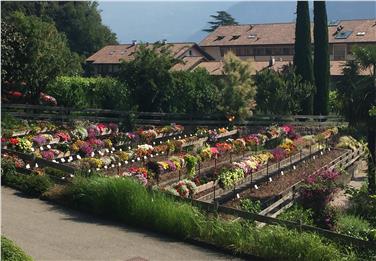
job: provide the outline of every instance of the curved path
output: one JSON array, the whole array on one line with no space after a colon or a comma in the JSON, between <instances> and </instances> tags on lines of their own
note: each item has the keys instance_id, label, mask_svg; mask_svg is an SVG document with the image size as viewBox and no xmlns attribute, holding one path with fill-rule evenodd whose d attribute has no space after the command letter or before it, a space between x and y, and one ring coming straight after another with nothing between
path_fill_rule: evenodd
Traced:
<instances>
[{"instance_id":1,"label":"curved path","mask_svg":"<svg viewBox=\"0 0 376 261\"><path fill-rule=\"evenodd\" d=\"M117 223L107 221L84 214L39 200L24 197L14 190L1 186L2 206L2 233L15 242L36 260L130 260L134 261L155 260L230 260L235 258L203 248L178 241L145 231L136 230Z\"/></svg>"}]
</instances>

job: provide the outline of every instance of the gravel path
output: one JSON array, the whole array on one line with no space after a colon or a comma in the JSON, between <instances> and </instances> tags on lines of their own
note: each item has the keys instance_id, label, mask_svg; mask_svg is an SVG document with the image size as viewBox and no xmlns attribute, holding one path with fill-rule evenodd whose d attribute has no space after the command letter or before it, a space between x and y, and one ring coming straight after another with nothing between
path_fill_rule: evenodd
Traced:
<instances>
[{"instance_id":1,"label":"gravel path","mask_svg":"<svg viewBox=\"0 0 376 261\"><path fill-rule=\"evenodd\" d=\"M100 219L36 199L25 198L17 192L11 189L2 187L1 195L2 199L2 233L15 242L36 260L130 260L134 261L155 260L235 260L232 257L206 249L160 236L149 232L137 230L112 222Z\"/></svg>"}]
</instances>

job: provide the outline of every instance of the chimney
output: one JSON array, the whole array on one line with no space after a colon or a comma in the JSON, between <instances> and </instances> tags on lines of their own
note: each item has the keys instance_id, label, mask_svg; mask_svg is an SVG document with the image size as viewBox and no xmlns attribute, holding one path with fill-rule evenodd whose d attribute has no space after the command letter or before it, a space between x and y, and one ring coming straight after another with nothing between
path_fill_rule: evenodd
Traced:
<instances>
[{"instance_id":1,"label":"chimney","mask_svg":"<svg viewBox=\"0 0 376 261\"><path fill-rule=\"evenodd\" d=\"M270 67L274 66L275 62L275 60L274 56L270 56L269 63L269 67Z\"/></svg>"},{"instance_id":2,"label":"chimney","mask_svg":"<svg viewBox=\"0 0 376 261\"><path fill-rule=\"evenodd\" d=\"M138 45L137 44L137 40L132 40L132 46Z\"/></svg>"},{"instance_id":3,"label":"chimney","mask_svg":"<svg viewBox=\"0 0 376 261\"><path fill-rule=\"evenodd\" d=\"M249 27L247 31L249 31L253 29L253 26L251 25L249 25Z\"/></svg>"},{"instance_id":4,"label":"chimney","mask_svg":"<svg viewBox=\"0 0 376 261\"><path fill-rule=\"evenodd\" d=\"M163 39L162 42L163 45L167 44L167 39Z\"/></svg>"}]
</instances>

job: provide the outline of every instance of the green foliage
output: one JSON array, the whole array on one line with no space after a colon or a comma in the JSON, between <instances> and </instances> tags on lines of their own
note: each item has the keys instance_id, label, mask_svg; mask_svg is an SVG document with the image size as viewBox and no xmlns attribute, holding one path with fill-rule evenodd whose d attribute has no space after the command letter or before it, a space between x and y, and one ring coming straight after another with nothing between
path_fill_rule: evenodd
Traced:
<instances>
[{"instance_id":1,"label":"green foliage","mask_svg":"<svg viewBox=\"0 0 376 261\"><path fill-rule=\"evenodd\" d=\"M233 25L237 25L238 23L230 14L225 11L217 11L217 15L211 15L210 17L214 19L214 21L207 22L212 26L208 29L204 29L203 31L208 32L212 32L216 30L219 26Z\"/></svg>"},{"instance_id":2,"label":"green foliage","mask_svg":"<svg viewBox=\"0 0 376 261\"><path fill-rule=\"evenodd\" d=\"M30 1L20 2L10 1L8 2L3 2L1 6L2 14L3 17L8 17L15 11L19 11L29 16L37 16L45 21L54 23L58 30L66 35L71 50L81 55L88 56L108 44L116 44L116 35L106 26L102 24L100 13L98 9L98 3L94 1L67 1L63 2L43 1Z\"/></svg>"},{"instance_id":3,"label":"green foliage","mask_svg":"<svg viewBox=\"0 0 376 261\"><path fill-rule=\"evenodd\" d=\"M177 111L181 113L212 113L217 111L216 107L218 100L218 91L213 79L205 69L201 69L199 68L192 72L188 71L182 71L172 72L172 76L174 80L175 90L175 94L173 100L175 104Z\"/></svg>"},{"instance_id":4,"label":"green foliage","mask_svg":"<svg viewBox=\"0 0 376 261\"><path fill-rule=\"evenodd\" d=\"M329 111L333 113L339 113L340 109L340 104L338 96L338 91L336 90L332 90L334 91L329 91Z\"/></svg>"},{"instance_id":5,"label":"green foliage","mask_svg":"<svg viewBox=\"0 0 376 261\"><path fill-rule=\"evenodd\" d=\"M124 83L112 78L106 77L95 77L89 78L74 76L76 77L60 76L48 85L47 88L48 93L57 99L58 105L67 107L86 108L93 108L114 109L125 110L129 109L129 95L127 87Z\"/></svg>"},{"instance_id":6,"label":"green foliage","mask_svg":"<svg viewBox=\"0 0 376 261\"><path fill-rule=\"evenodd\" d=\"M22 57L26 56L26 37L19 32L17 32L15 26L3 18L1 21L1 75L2 87L6 89L10 87L10 83L18 80L22 78L22 72L23 64ZM8 82L8 84L4 83Z\"/></svg>"},{"instance_id":7,"label":"green foliage","mask_svg":"<svg viewBox=\"0 0 376 261\"><path fill-rule=\"evenodd\" d=\"M312 63L311 36L311 32L310 30L311 26L310 22L308 2L306 1L297 1L297 15L295 31L295 44L294 65L296 69L297 74L301 75L303 82L314 83L314 79ZM303 104L303 114L312 114L313 108L313 96L309 96Z\"/></svg>"},{"instance_id":8,"label":"green foliage","mask_svg":"<svg viewBox=\"0 0 376 261\"><path fill-rule=\"evenodd\" d=\"M134 60L122 63L117 77L129 87L130 99L136 106L137 104L139 110L149 112L153 111L174 112L176 109L174 105L177 101L174 100L175 96L175 90L174 81L170 69L178 62L171 53L169 45L155 44L151 48L142 44L140 46L134 55Z\"/></svg>"},{"instance_id":9,"label":"green foliage","mask_svg":"<svg viewBox=\"0 0 376 261\"><path fill-rule=\"evenodd\" d=\"M327 115L329 112L329 88L330 68L329 57L328 28L326 8L326 4L325 1L314 1L314 76L315 80L316 92L314 98L314 113L318 115Z\"/></svg>"},{"instance_id":10,"label":"green foliage","mask_svg":"<svg viewBox=\"0 0 376 261\"><path fill-rule=\"evenodd\" d=\"M357 238L365 240L367 240L370 233L371 228L369 223L365 220L356 216L352 215L340 215L338 218L336 225L336 230L338 233L348 235Z\"/></svg>"},{"instance_id":11,"label":"green foliage","mask_svg":"<svg viewBox=\"0 0 376 261\"><path fill-rule=\"evenodd\" d=\"M337 90L338 96L339 109L342 115L348 120L350 124L355 126L362 122L369 120L369 115L368 111L370 108L373 101L373 93L375 92L374 88L373 81L370 77L365 77L359 76L360 64L355 61L348 61L343 69L343 76L339 82L337 82Z\"/></svg>"},{"instance_id":12,"label":"green foliage","mask_svg":"<svg viewBox=\"0 0 376 261\"><path fill-rule=\"evenodd\" d=\"M218 176L219 183L223 188L227 189L237 185L235 184L244 178L244 173L242 169L238 168L232 169L227 169L225 168L221 170L219 177Z\"/></svg>"},{"instance_id":13,"label":"green foliage","mask_svg":"<svg viewBox=\"0 0 376 261\"><path fill-rule=\"evenodd\" d=\"M250 62L244 61L235 56L232 52L227 52L224 57L224 63L223 70L224 76L221 80L220 85L220 93L219 110L223 112L228 117L234 116L239 119L243 119L250 115L253 112L251 111L255 106L255 102L254 98L256 94L256 87L251 77L253 69Z\"/></svg>"},{"instance_id":14,"label":"green foliage","mask_svg":"<svg viewBox=\"0 0 376 261\"><path fill-rule=\"evenodd\" d=\"M249 212L259 214L257 213L261 212L261 204L259 200L245 199L241 199L240 201L240 205L242 210L247 211Z\"/></svg>"},{"instance_id":15,"label":"green foliage","mask_svg":"<svg viewBox=\"0 0 376 261\"><path fill-rule=\"evenodd\" d=\"M12 241L8 239L4 236L1 236L1 260L6 261L32 261L33 259L29 256L19 247Z\"/></svg>"},{"instance_id":16,"label":"green foliage","mask_svg":"<svg viewBox=\"0 0 376 261\"><path fill-rule=\"evenodd\" d=\"M347 192L350 196L350 208L348 211L349 213L360 217L366 220L372 225L376 228L376 195L369 195L366 186L363 186L360 190L352 189L348 189Z\"/></svg>"},{"instance_id":17,"label":"green foliage","mask_svg":"<svg viewBox=\"0 0 376 261\"><path fill-rule=\"evenodd\" d=\"M48 176L40 176L32 174L28 175L18 174L15 167L14 162L8 160L2 159L1 164L1 168L2 170L1 175L1 179L2 183L6 185L17 189L29 195L34 196L40 196L54 185Z\"/></svg>"},{"instance_id":18,"label":"green foliage","mask_svg":"<svg viewBox=\"0 0 376 261\"><path fill-rule=\"evenodd\" d=\"M269 69L257 72L254 78L257 89L256 99L257 109L265 113L269 113L281 115L282 114L296 114L301 113L307 98L312 95L314 86L306 82L302 82L301 76L296 74L292 65L290 65L283 68L282 72L278 72Z\"/></svg>"},{"instance_id":19,"label":"green foliage","mask_svg":"<svg viewBox=\"0 0 376 261\"><path fill-rule=\"evenodd\" d=\"M45 22L34 16L28 17L21 13L17 12L8 17L8 22L14 27L14 31L23 37L27 43L24 50L24 54L17 56L17 60L12 61L8 71L10 74L13 69L18 70L22 70L22 74L14 81L22 81L26 82L26 90L31 92L32 102L36 103L39 97L39 93L44 91L46 85L58 75L65 74L76 74L82 71L78 55L71 52L68 46L65 35L58 32L56 28L53 24Z\"/></svg>"},{"instance_id":20,"label":"green foliage","mask_svg":"<svg viewBox=\"0 0 376 261\"><path fill-rule=\"evenodd\" d=\"M196 170L196 166L198 162L198 158L197 157L193 155L188 154L184 157L185 163L186 161L187 176L191 178L193 178L195 176Z\"/></svg>"},{"instance_id":21,"label":"green foliage","mask_svg":"<svg viewBox=\"0 0 376 261\"><path fill-rule=\"evenodd\" d=\"M306 209L302 207L299 205L295 204L290 208L288 209L278 216L278 218L285 220L296 222L300 222L303 224L309 225L313 225L314 223L313 217L314 213L311 209Z\"/></svg>"},{"instance_id":22,"label":"green foliage","mask_svg":"<svg viewBox=\"0 0 376 261\"><path fill-rule=\"evenodd\" d=\"M156 191L148 192L146 188L131 179L103 178L96 178L87 179L79 178L75 179L72 185L66 190L66 196L73 205L81 209L97 214L117 219L124 222L181 238L190 238L202 240L231 250L235 252L246 253L270 259L291 260L340 260L340 253L333 244L324 243L320 237L314 234L299 232L280 227L268 226L259 230L240 222L229 222L214 218L210 218L206 216L196 208L186 203L176 201L169 196Z\"/></svg>"}]
</instances>

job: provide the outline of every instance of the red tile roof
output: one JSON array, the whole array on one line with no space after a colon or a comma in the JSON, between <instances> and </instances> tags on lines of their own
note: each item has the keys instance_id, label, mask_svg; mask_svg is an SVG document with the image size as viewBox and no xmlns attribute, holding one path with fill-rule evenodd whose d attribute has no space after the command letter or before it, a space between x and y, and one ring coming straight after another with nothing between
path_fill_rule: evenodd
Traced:
<instances>
[{"instance_id":1,"label":"red tile roof","mask_svg":"<svg viewBox=\"0 0 376 261\"><path fill-rule=\"evenodd\" d=\"M220 46L243 45L264 45L287 44L294 44L295 38L295 23L273 23L271 24L237 25L219 27L212 33L208 35L205 39L201 41L200 46ZM349 43L372 42L376 42L376 23L375 19L365 19L361 20L342 20L335 26L328 26L329 43ZM335 32L339 26L343 26L341 32L352 31L352 33L345 39L336 39ZM358 35L356 34L364 32L364 35Z\"/></svg>"},{"instance_id":2,"label":"red tile roof","mask_svg":"<svg viewBox=\"0 0 376 261\"><path fill-rule=\"evenodd\" d=\"M203 68L207 70L211 75L223 75L223 61L212 61L208 62L203 62L198 65L193 69L199 68ZM339 76L343 75L342 71L344 64L345 66L346 61L330 61L330 72L331 76ZM264 69L269 68L269 62L259 61L257 62L252 62L252 65L256 72L260 71ZM275 70L281 70L284 65L287 65L291 62L287 61L276 61L274 65L271 68ZM370 73L371 72L365 71L360 71L361 76L362 75L369 75Z\"/></svg>"},{"instance_id":3,"label":"red tile roof","mask_svg":"<svg viewBox=\"0 0 376 261\"><path fill-rule=\"evenodd\" d=\"M121 44L119 45L109 45L104 47L86 59L86 61L95 64L118 64L122 60L126 61L130 61L134 59L134 55L136 51L140 48L140 44ZM170 48L171 53L173 54L175 58L183 58L184 53L190 49L193 48L197 49L201 54L209 60L213 59L207 54L195 43L166 43ZM147 44L148 48L152 48L153 44Z\"/></svg>"}]
</instances>

